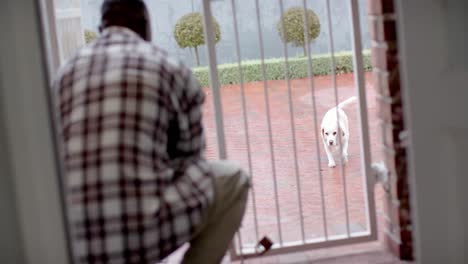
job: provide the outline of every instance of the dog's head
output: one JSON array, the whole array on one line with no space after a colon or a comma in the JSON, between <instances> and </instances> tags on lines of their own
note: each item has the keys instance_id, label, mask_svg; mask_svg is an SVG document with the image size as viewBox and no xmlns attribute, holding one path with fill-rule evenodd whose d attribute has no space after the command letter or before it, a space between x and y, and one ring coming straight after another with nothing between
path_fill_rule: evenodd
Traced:
<instances>
[{"instance_id":1,"label":"dog's head","mask_svg":"<svg viewBox=\"0 0 468 264\"><path fill-rule=\"evenodd\" d=\"M341 133L341 140L345 135L344 131L336 124L334 124L330 126L322 126L322 137L326 145L331 146L338 146L340 142L339 135L338 133Z\"/></svg>"}]
</instances>

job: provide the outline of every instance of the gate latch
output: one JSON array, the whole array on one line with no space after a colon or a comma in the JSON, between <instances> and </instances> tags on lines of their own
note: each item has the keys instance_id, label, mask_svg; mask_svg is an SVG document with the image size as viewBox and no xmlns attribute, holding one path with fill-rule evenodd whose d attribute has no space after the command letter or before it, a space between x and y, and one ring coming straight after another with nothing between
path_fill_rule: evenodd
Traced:
<instances>
[{"instance_id":1,"label":"gate latch","mask_svg":"<svg viewBox=\"0 0 468 264\"><path fill-rule=\"evenodd\" d=\"M258 249L259 255L263 255L264 254L268 251L270 250L274 243L269 238L265 236L260 240L256 246L257 251Z\"/></svg>"}]
</instances>

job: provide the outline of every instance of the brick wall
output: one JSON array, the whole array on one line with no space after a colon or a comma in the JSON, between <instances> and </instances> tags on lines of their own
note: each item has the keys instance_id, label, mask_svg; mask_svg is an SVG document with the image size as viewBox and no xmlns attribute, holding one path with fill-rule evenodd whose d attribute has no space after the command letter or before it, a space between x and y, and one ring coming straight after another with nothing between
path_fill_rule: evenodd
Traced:
<instances>
[{"instance_id":1,"label":"brick wall","mask_svg":"<svg viewBox=\"0 0 468 264\"><path fill-rule=\"evenodd\" d=\"M413 248L411 226L406 151L404 142L405 136L405 125L403 119L400 81L396 23L395 19L394 0L368 0L369 23L372 42L372 57L374 84L377 90L379 107L379 115L383 139L382 151L384 151L385 163L389 171L390 186L386 192L385 207L385 231L385 244L394 254L405 260L413 260Z\"/></svg>"}]
</instances>

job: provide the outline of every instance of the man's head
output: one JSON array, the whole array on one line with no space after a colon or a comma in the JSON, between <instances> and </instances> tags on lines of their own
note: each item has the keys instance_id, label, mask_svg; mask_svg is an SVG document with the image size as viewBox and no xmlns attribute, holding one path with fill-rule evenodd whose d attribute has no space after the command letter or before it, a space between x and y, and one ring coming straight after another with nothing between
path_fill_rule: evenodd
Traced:
<instances>
[{"instance_id":1,"label":"man's head","mask_svg":"<svg viewBox=\"0 0 468 264\"><path fill-rule=\"evenodd\" d=\"M151 41L151 29L149 15L145 3L141 0L105 0L101 8L101 20L100 31L112 26L119 26L128 28L135 32L147 41Z\"/></svg>"}]
</instances>

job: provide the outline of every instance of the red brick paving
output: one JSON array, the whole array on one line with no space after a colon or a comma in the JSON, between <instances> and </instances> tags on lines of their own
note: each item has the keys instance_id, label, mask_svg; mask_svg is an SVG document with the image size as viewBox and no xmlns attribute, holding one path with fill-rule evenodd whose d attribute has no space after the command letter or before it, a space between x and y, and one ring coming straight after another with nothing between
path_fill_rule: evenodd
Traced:
<instances>
[{"instance_id":1,"label":"red brick paving","mask_svg":"<svg viewBox=\"0 0 468 264\"><path fill-rule=\"evenodd\" d=\"M319 178L318 159L321 159L327 227L329 235L344 234L346 230L343 184L340 167L328 168L325 154L320 140L320 154L316 149L316 141L321 139L315 135L310 87L307 79L291 80L291 86L294 109L295 132L304 221L305 238L315 238L324 236ZM268 90L270 94L271 124L276 167L276 173L283 242L297 241L301 239L300 218L291 126L288 101L288 89L285 81L268 81ZM279 241L276 210L274 195L273 176L263 86L263 82L245 83L245 89L252 163L252 174L260 238L267 234L275 243ZM350 131L349 162L345 167L345 177L347 184L349 217L352 232L365 230L366 226L363 180L361 169L358 122L358 106L355 104L346 109L350 122ZM249 168L240 90L239 85L228 85L221 88L228 158L237 161L247 169ZM380 149L381 135L377 120L377 113L374 90L371 85L371 75L367 73L367 88L369 121L373 161L380 161ZM322 115L335 104L331 76L315 77L318 122L320 126ZM206 88L207 100L204 111L204 120L208 144L206 156L210 159L216 159L218 154L211 91ZM241 230L243 244L252 244L256 242L252 200L251 198ZM339 99L341 101L355 94L353 74L337 76Z\"/></svg>"}]
</instances>

